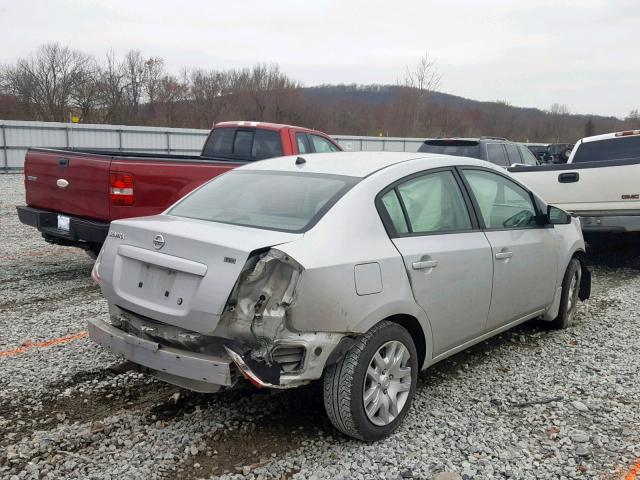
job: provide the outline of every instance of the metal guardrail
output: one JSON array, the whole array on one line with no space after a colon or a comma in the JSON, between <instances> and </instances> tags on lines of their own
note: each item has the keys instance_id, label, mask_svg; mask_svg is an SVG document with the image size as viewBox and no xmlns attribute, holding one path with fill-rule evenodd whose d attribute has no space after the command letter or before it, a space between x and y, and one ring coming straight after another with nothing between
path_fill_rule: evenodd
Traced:
<instances>
[{"instance_id":1,"label":"metal guardrail","mask_svg":"<svg viewBox=\"0 0 640 480\"><path fill-rule=\"evenodd\" d=\"M0 172L22 171L25 151L30 147L128 151L146 153L160 153L198 155L210 130L112 125L92 125L51 122L7 121L0 120L0 148L2 152ZM416 151L424 139L416 138L355 136L349 135L333 135L332 137L347 151ZM100 140L101 133L104 138Z\"/></svg>"},{"instance_id":2,"label":"metal guardrail","mask_svg":"<svg viewBox=\"0 0 640 480\"><path fill-rule=\"evenodd\" d=\"M4 124L0 124L0 128L1 134L0 138L2 139L3 155L3 169L8 172L8 148L9 148L7 144L5 126Z\"/></svg>"},{"instance_id":3,"label":"metal guardrail","mask_svg":"<svg viewBox=\"0 0 640 480\"><path fill-rule=\"evenodd\" d=\"M208 130L112 125L91 125L50 122L6 121L0 120L0 172L18 171L22 170L26 150L31 147L51 148L131 151L136 152L196 155L200 153L202 145L208 134Z\"/></svg>"}]
</instances>

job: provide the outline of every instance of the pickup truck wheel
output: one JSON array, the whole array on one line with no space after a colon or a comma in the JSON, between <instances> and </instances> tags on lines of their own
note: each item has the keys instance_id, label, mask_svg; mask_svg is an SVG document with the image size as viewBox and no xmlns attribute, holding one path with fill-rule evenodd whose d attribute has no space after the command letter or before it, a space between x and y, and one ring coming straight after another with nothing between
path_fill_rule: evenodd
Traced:
<instances>
[{"instance_id":1,"label":"pickup truck wheel","mask_svg":"<svg viewBox=\"0 0 640 480\"><path fill-rule=\"evenodd\" d=\"M409 410L416 386L418 369L416 349L412 338L408 331L400 325L384 320L360 337L340 361L327 367L324 376L324 404L329 418L336 428L347 435L365 441L374 441L385 437L392 433L402 421Z\"/></svg>"},{"instance_id":2,"label":"pickup truck wheel","mask_svg":"<svg viewBox=\"0 0 640 480\"><path fill-rule=\"evenodd\" d=\"M572 323L577 307L582 275L582 269L580 261L573 257L568 266L563 279L559 314L554 320L550 322L550 327L558 329L566 329Z\"/></svg>"},{"instance_id":3,"label":"pickup truck wheel","mask_svg":"<svg viewBox=\"0 0 640 480\"><path fill-rule=\"evenodd\" d=\"M98 244L94 243L87 249L85 251L89 256L91 258L94 260L96 259L101 249L102 245L103 244Z\"/></svg>"}]
</instances>

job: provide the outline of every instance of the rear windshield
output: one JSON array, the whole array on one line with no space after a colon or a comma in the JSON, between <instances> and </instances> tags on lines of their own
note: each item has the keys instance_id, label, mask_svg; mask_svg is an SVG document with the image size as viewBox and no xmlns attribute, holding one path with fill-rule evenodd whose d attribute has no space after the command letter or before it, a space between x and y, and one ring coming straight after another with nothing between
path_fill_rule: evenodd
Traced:
<instances>
[{"instance_id":1,"label":"rear windshield","mask_svg":"<svg viewBox=\"0 0 640 480\"><path fill-rule=\"evenodd\" d=\"M275 131L260 129L249 129L222 127L214 129L208 138L204 147L202 155L206 157L220 157L232 159L247 160L257 160L275 157L282 156L282 151L281 140L279 132Z\"/></svg>"},{"instance_id":2,"label":"rear windshield","mask_svg":"<svg viewBox=\"0 0 640 480\"><path fill-rule=\"evenodd\" d=\"M578 145L573 159L573 163L597 161L617 160L624 159L640 158L640 136L630 136L626 137L620 137L603 140L582 143Z\"/></svg>"},{"instance_id":3,"label":"rear windshield","mask_svg":"<svg viewBox=\"0 0 640 480\"><path fill-rule=\"evenodd\" d=\"M168 213L172 215L235 225L290 232L304 232L313 226L333 205L343 195L359 180L355 177L291 172L257 171L248 171L236 170L217 177L176 204Z\"/></svg>"},{"instance_id":4,"label":"rear windshield","mask_svg":"<svg viewBox=\"0 0 640 480\"><path fill-rule=\"evenodd\" d=\"M420 147L418 151L420 152L440 154L477 158L481 158L480 147L478 141L462 140L426 140Z\"/></svg>"}]
</instances>

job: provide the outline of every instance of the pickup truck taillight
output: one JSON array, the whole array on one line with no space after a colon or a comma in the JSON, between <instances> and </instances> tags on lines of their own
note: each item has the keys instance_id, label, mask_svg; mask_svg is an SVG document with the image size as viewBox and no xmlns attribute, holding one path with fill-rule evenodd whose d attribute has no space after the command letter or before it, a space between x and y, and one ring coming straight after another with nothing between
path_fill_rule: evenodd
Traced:
<instances>
[{"instance_id":1,"label":"pickup truck taillight","mask_svg":"<svg viewBox=\"0 0 640 480\"><path fill-rule=\"evenodd\" d=\"M133 205L135 199L133 177L131 174L127 173L115 172L110 174L110 196L112 205L125 206Z\"/></svg>"}]
</instances>

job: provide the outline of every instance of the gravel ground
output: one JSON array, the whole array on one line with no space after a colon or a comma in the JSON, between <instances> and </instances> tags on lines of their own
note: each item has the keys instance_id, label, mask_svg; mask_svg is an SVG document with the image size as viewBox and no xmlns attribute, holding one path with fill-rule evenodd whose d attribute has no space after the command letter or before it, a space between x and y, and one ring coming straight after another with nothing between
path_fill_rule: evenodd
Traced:
<instances>
[{"instance_id":1,"label":"gravel ground","mask_svg":"<svg viewBox=\"0 0 640 480\"><path fill-rule=\"evenodd\" d=\"M89 278L92 261L81 250L47 245L33 229L20 225L13 206L24 201L21 175L0 175L0 373L0 478L184 479L199 478L308 478L537 479L590 478L636 480L632 468L640 456L639 318L640 248L591 257L594 285L592 299L581 305L575 325L563 332L548 331L533 321L449 359L421 374L412 410L400 430L387 440L372 444L349 440L332 429L325 416L317 385L277 394L249 389L214 395L194 394L141 375L82 336L88 318L106 315L106 304ZM52 339L63 339L53 345L41 344Z\"/></svg>"}]
</instances>

